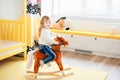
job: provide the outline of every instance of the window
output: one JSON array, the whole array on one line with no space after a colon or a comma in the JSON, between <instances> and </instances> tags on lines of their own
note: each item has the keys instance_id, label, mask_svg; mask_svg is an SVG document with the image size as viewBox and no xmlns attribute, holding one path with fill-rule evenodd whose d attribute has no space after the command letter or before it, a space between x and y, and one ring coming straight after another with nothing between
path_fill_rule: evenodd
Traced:
<instances>
[{"instance_id":1,"label":"window","mask_svg":"<svg viewBox=\"0 0 120 80\"><path fill-rule=\"evenodd\" d=\"M112 13L110 13L114 16L116 15L120 16L120 0L112 0Z\"/></svg>"},{"instance_id":2,"label":"window","mask_svg":"<svg viewBox=\"0 0 120 80\"><path fill-rule=\"evenodd\" d=\"M120 0L53 0L53 8L52 8L53 10L52 15L61 15L76 16L82 16L80 15L89 16L95 16L110 17L120 17Z\"/></svg>"},{"instance_id":3,"label":"window","mask_svg":"<svg viewBox=\"0 0 120 80\"><path fill-rule=\"evenodd\" d=\"M86 0L86 14L91 15L103 15L107 13L107 0Z\"/></svg>"}]
</instances>

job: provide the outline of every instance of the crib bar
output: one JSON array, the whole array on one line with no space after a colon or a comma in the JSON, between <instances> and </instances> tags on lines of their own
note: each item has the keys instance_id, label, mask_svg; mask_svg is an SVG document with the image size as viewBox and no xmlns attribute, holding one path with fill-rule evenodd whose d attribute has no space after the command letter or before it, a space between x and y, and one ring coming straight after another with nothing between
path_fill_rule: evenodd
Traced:
<instances>
[{"instance_id":1,"label":"crib bar","mask_svg":"<svg viewBox=\"0 0 120 80\"><path fill-rule=\"evenodd\" d=\"M1 24L1 19L0 22L0 49L1 47L1 34L2 36L1 31L2 33ZM0 51L1 53L1 48Z\"/></svg>"},{"instance_id":2,"label":"crib bar","mask_svg":"<svg viewBox=\"0 0 120 80\"><path fill-rule=\"evenodd\" d=\"M20 30L19 35L22 37L18 39L23 42L24 41L23 38L23 29L22 24L19 24L20 29L19 27Z\"/></svg>"},{"instance_id":3,"label":"crib bar","mask_svg":"<svg viewBox=\"0 0 120 80\"><path fill-rule=\"evenodd\" d=\"M27 31L26 29L27 33L27 46L32 46L31 35L31 20L30 16L27 16L27 21L26 19L27 27L26 25Z\"/></svg>"},{"instance_id":4,"label":"crib bar","mask_svg":"<svg viewBox=\"0 0 120 80\"><path fill-rule=\"evenodd\" d=\"M2 33L1 31L2 36L1 34L1 39L4 39L5 38L5 34L2 32L6 32L4 31L5 29L6 28L2 26L4 26L4 22L2 23L1 21L1 25Z\"/></svg>"},{"instance_id":5,"label":"crib bar","mask_svg":"<svg viewBox=\"0 0 120 80\"><path fill-rule=\"evenodd\" d=\"M15 30L14 26L15 28L14 23L11 23L10 21L11 26L9 27L11 27L12 35L10 40L16 40L14 39L15 35Z\"/></svg>"},{"instance_id":6,"label":"crib bar","mask_svg":"<svg viewBox=\"0 0 120 80\"><path fill-rule=\"evenodd\" d=\"M18 23L13 24L15 25L14 29L15 28L14 34L15 32L15 40L18 41L19 41L19 32L18 27Z\"/></svg>"},{"instance_id":7,"label":"crib bar","mask_svg":"<svg viewBox=\"0 0 120 80\"><path fill-rule=\"evenodd\" d=\"M10 40L11 32L10 27L9 23L10 24L9 20L7 24L8 28L8 32L7 37L8 35L7 40ZM10 36L9 37L9 35L10 35Z\"/></svg>"}]
</instances>

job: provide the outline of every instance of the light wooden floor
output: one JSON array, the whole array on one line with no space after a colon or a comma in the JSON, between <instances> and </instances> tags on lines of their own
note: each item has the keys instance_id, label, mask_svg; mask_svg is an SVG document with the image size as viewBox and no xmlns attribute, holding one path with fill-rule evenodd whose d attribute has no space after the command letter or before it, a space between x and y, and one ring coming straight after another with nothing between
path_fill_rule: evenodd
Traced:
<instances>
[{"instance_id":1,"label":"light wooden floor","mask_svg":"<svg viewBox=\"0 0 120 80\"><path fill-rule=\"evenodd\" d=\"M79 67L89 68L99 70L108 72L109 74L106 80L120 80L120 59L111 58L107 57L98 56L92 55L83 54L71 52L65 51L63 51L63 64L66 64Z\"/></svg>"}]
</instances>

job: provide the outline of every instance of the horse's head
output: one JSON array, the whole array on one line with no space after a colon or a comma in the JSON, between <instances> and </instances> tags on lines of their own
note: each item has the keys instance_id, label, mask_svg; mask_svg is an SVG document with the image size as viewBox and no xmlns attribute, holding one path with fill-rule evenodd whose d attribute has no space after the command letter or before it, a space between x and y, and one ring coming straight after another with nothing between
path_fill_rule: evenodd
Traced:
<instances>
[{"instance_id":1,"label":"horse's head","mask_svg":"<svg viewBox=\"0 0 120 80\"><path fill-rule=\"evenodd\" d=\"M57 36L55 39L56 42L57 40L59 46L60 45L64 45L66 47L68 45L68 41L66 41L63 37Z\"/></svg>"}]
</instances>

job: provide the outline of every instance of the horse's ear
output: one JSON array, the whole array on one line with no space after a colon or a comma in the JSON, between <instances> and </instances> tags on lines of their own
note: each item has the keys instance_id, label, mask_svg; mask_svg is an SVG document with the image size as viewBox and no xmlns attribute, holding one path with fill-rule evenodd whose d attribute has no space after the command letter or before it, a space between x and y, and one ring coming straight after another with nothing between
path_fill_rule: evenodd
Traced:
<instances>
[{"instance_id":1,"label":"horse's ear","mask_svg":"<svg viewBox=\"0 0 120 80\"><path fill-rule=\"evenodd\" d=\"M57 34L56 37L54 40L58 41L59 40L59 36Z\"/></svg>"},{"instance_id":2,"label":"horse's ear","mask_svg":"<svg viewBox=\"0 0 120 80\"><path fill-rule=\"evenodd\" d=\"M66 44L69 45L68 41L66 41Z\"/></svg>"},{"instance_id":3,"label":"horse's ear","mask_svg":"<svg viewBox=\"0 0 120 80\"><path fill-rule=\"evenodd\" d=\"M65 43L64 47L66 47L68 45L68 41L65 41Z\"/></svg>"},{"instance_id":4,"label":"horse's ear","mask_svg":"<svg viewBox=\"0 0 120 80\"><path fill-rule=\"evenodd\" d=\"M56 40L57 39L60 37L56 36Z\"/></svg>"}]
</instances>

